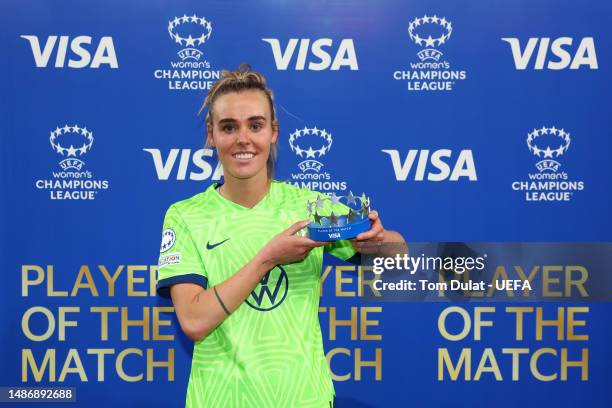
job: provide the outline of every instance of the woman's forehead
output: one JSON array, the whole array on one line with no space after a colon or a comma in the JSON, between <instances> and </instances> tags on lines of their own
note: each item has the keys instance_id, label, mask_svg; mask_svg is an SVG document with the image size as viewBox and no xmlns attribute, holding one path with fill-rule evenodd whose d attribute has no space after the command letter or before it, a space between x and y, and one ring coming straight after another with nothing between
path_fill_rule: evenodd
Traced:
<instances>
[{"instance_id":1,"label":"woman's forehead","mask_svg":"<svg viewBox=\"0 0 612 408\"><path fill-rule=\"evenodd\" d=\"M270 118L271 114L268 100L266 96L262 91L256 90L249 90L238 92L231 92L220 96L215 100L213 112L215 122L224 119L246 120L251 117L260 116L266 118Z\"/></svg>"}]
</instances>

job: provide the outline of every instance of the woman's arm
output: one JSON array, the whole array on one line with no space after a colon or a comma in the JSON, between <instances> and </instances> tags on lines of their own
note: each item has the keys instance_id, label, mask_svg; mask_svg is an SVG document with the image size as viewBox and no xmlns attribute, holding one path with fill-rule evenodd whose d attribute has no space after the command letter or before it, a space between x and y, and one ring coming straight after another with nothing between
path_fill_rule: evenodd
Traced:
<instances>
[{"instance_id":1,"label":"woman's arm","mask_svg":"<svg viewBox=\"0 0 612 408\"><path fill-rule=\"evenodd\" d=\"M312 249L327 244L323 242L317 242L305 237L301 237L294 235L307 225L309 221L302 221L296 223L270 240L251 260L233 275L213 288L204 289L198 285L190 283L175 284L169 289L177 316L183 332L194 342L203 339L241 305L265 275L269 271L277 265L295 262L305 258Z\"/></svg>"},{"instance_id":2,"label":"woman's arm","mask_svg":"<svg viewBox=\"0 0 612 408\"><path fill-rule=\"evenodd\" d=\"M202 339L221 323L228 315L224 309L225 307L229 313L233 312L247 297L267 272L275 266L270 259L265 259L265 255L260 252L243 267L228 279L212 288L204 289L199 285L191 283L184 283L173 285L170 289L171 296L180 325L184 333L194 342ZM224 306L220 302L214 292L215 288Z\"/></svg>"}]
</instances>

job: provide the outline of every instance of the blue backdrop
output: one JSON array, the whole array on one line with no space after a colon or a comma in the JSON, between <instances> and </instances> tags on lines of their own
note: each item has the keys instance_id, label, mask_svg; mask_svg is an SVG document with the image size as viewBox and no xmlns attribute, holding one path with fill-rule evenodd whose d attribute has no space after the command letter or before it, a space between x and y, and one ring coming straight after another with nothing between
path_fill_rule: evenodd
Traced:
<instances>
[{"instance_id":1,"label":"blue backdrop","mask_svg":"<svg viewBox=\"0 0 612 408\"><path fill-rule=\"evenodd\" d=\"M203 115L197 115L208 88L223 68L234 68L245 61L266 75L274 92L280 124L278 178L326 192L368 192L386 227L400 232L410 241L608 241L612 240L610 154L610 3L602 1L384 1L374 2L188 1L10 1L2 3L1 125L2 248L3 270L0 352L0 386L76 387L78 405L183 406L192 349L168 309L161 309L161 320L172 320L172 326L153 327L154 307L171 306L148 291L156 263L164 212L169 205L203 190L221 174L213 152L204 149ZM330 259L321 302L321 323L335 381L338 406L464 406L496 402L501 406L609 406L610 318L608 303L592 303L585 315L588 342L557 340L553 329L537 341L532 327L523 341L513 339L513 319L502 314L485 339L450 342L440 335L437 318L449 304L413 303L364 304L357 295L357 272L339 271ZM580 378L580 369L570 368L567 380L539 381L530 372L528 359L520 361L521 377L513 382L509 357L498 357L503 380L486 373L478 380L438 378L438 348L455 351L468 346L476 357L487 347L564 348L577 360L583 347L589 348L588 381ZM302 149L322 147L321 129L331 134L332 146L326 154L300 158L288 139L301 128L311 135L298 140ZM351 319L351 308L357 308L355 337L347 325L330 332L330 307L339 319ZM121 328L121 308L132 321L149 314L148 328ZM172 369L152 367L149 360L166 361L173 348ZM559 361L542 358L542 372L558 371ZM90 308L109 307L107 337L103 335L102 313ZM67 321L79 321L61 336L61 306ZM543 304L546 316L556 316L557 304ZM379 367L358 367L358 362L376 360ZM116 279L111 291L103 270ZM480 358L473 357L472 377ZM38 381L31 364L41 369ZM314 169L303 161L316 160ZM473 315L474 304L464 307Z\"/></svg>"}]
</instances>

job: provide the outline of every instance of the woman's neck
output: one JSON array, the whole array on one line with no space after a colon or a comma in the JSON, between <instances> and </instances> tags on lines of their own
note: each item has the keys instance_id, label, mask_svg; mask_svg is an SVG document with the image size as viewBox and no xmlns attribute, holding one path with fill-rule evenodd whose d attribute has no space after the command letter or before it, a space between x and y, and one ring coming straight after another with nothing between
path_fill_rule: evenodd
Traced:
<instances>
[{"instance_id":1,"label":"woman's neck","mask_svg":"<svg viewBox=\"0 0 612 408\"><path fill-rule=\"evenodd\" d=\"M244 207L248 208L252 208L264 198L268 192L272 181L264 174L265 177L255 177L247 179L240 179L232 177L225 177L224 184L220 187L219 192L223 197Z\"/></svg>"}]
</instances>

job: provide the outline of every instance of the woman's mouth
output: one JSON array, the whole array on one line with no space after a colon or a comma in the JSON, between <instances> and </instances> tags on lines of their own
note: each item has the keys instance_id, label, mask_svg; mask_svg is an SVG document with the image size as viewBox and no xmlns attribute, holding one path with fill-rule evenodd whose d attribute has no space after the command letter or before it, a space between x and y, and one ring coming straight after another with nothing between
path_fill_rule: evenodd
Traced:
<instances>
[{"instance_id":1,"label":"woman's mouth","mask_svg":"<svg viewBox=\"0 0 612 408\"><path fill-rule=\"evenodd\" d=\"M233 154L232 153L232 157L242 160L246 160L251 159L255 156L255 154L251 152L238 152Z\"/></svg>"}]
</instances>

